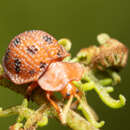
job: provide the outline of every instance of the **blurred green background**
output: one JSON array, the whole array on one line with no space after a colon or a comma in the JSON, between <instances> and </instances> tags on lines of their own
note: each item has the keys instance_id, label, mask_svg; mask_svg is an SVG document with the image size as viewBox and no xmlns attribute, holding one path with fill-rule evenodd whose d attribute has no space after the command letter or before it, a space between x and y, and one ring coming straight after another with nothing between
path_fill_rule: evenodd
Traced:
<instances>
[{"instance_id":1,"label":"blurred green background","mask_svg":"<svg viewBox=\"0 0 130 130\"><path fill-rule=\"evenodd\" d=\"M104 32L109 33L113 37L118 39L127 45L128 49L130 46L130 0L68 0L1 0L0 3L0 60L4 54L6 48L11 39L16 35L27 30L38 29L43 30L48 32L58 39L65 37L71 39L73 45L72 50L73 56L81 48L86 47L93 44L97 44L96 38L97 34ZM120 93L124 94L127 99L127 103L125 107L115 110L109 108L102 103L95 92L89 92L88 97L89 102L99 115L101 121L105 119L106 123L102 130L130 130L129 120L130 106L128 106L130 99L130 86L129 88L130 80L129 81L130 73L130 68L128 63L125 69L121 73L122 78L122 82L119 86L115 88L114 97L117 98ZM23 97L7 89L0 87L0 106L6 108L12 105L21 104ZM14 124L16 117L9 117L7 118L0 118L0 130L7 130L9 125ZM69 128L61 126L60 124L53 120L50 120L48 126L39 129L49 130L53 129L58 130L69 130Z\"/></svg>"}]
</instances>

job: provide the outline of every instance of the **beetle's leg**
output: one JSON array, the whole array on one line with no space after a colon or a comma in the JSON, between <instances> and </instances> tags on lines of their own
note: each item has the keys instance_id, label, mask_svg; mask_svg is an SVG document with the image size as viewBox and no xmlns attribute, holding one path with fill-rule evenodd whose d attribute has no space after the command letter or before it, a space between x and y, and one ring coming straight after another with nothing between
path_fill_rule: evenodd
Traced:
<instances>
[{"instance_id":1,"label":"beetle's leg","mask_svg":"<svg viewBox=\"0 0 130 130\"><path fill-rule=\"evenodd\" d=\"M26 91L26 98L29 99L31 95L33 90L38 86L37 82L32 82L34 83L31 83L28 87Z\"/></svg>"},{"instance_id":2,"label":"beetle's leg","mask_svg":"<svg viewBox=\"0 0 130 130\"><path fill-rule=\"evenodd\" d=\"M57 103L56 105L56 101L55 103L51 98L51 92L46 92L46 96L48 100L56 110L60 118L60 112L61 114L62 110L58 105Z\"/></svg>"}]
</instances>

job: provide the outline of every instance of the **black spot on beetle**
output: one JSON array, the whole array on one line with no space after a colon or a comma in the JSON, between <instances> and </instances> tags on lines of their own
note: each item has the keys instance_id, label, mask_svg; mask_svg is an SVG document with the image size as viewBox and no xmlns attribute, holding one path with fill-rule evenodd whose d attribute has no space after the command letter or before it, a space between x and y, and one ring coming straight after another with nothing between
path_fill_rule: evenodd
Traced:
<instances>
[{"instance_id":1,"label":"black spot on beetle","mask_svg":"<svg viewBox=\"0 0 130 130\"><path fill-rule=\"evenodd\" d=\"M7 49L4 59L6 63L7 62L9 58L10 49Z\"/></svg>"},{"instance_id":2,"label":"black spot on beetle","mask_svg":"<svg viewBox=\"0 0 130 130\"><path fill-rule=\"evenodd\" d=\"M31 47L30 45L27 49L27 52L31 54L35 54L38 50L33 44Z\"/></svg>"},{"instance_id":3,"label":"black spot on beetle","mask_svg":"<svg viewBox=\"0 0 130 130\"><path fill-rule=\"evenodd\" d=\"M29 71L29 72L32 76L35 72L33 69Z\"/></svg>"},{"instance_id":4,"label":"black spot on beetle","mask_svg":"<svg viewBox=\"0 0 130 130\"><path fill-rule=\"evenodd\" d=\"M17 46L19 43L20 45L20 38L16 38L14 41L14 45Z\"/></svg>"},{"instance_id":5,"label":"black spot on beetle","mask_svg":"<svg viewBox=\"0 0 130 130\"><path fill-rule=\"evenodd\" d=\"M41 70L43 67L45 69L47 65L46 63L40 62L40 66Z\"/></svg>"},{"instance_id":6,"label":"black spot on beetle","mask_svg":"<svg viewBox=\"0 0 130 130\"><path fill-rule=\"evenodd\" d=\"M70 95L70 93L66 93L66 96L69 97Z\"/></svg>"},{"instance_id":7,"label":"black spot on beetle","mask_svg":"<svg viewBox=\"0 0 130 130\"><path fill-rule=\"evenodd\" d=\"M51 42L52 44L52 40L51 37L50 37L46 35L47 36L43 36L43 39L50 44Z\"/></svg>"},{"instance_id":8,"label":"black spot on beetle","mask_svg":"<svg viewBox=\"0 0 130 130\"><path fill-rule=\"evenodd\" d=\"M21 62L17 57L14 61L14 66L15 64L14 68L16 72L17 73L21 72L20 71Z\"/></svg>"}]
</instances>

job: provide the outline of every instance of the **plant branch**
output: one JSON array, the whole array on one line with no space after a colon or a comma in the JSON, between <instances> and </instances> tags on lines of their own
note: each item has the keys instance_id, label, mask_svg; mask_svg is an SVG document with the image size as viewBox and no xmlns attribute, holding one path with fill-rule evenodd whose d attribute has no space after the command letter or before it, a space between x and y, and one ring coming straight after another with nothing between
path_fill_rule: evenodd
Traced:
<instances>
[{"instance_id":1,"label":"plant branch","mask_svg":"<svg viewBox=\"0 0 130 130\"><path fill-rule=\"evenodd\" d=\"M82 130L80 129L89 130L99 130L96 128L90 123L78 114L72 110L70 108L67 114L66 121L66 122L68 126L75 130ZM36 88L33 92L30 98L31 98L32 102L33 101L39 105L44 105L47 107L42 109L43 111L44 109L44 114L45 112L47 116L53 116L59 119L56 112L54 108L48 104L48 102L45 97L45 93L40 88ZM0 86L2 86L22 95L25 96L26 92L26 89L28 85L16 85L14 84L10 81L6 79L1 79L0 82ZM13 107L6 110L2 110L1 108L0 115L1 117L6 116L14 114L17 114L22 111L23 107L19 106L15 106L17 107ZM35 115L38 115L35 112L29 109L24 107L24 111L28 112L29 116L28 114L29 117L31 116L31 118L29 118L28 119L25 127L31 126L30 125L30 119ZM17 122L19 123L16 123L16 127L19 128L19 124L21 128L21 123ZM3 74L3 71L1 66L0 69L0 74ZM23 113L26 118L27 115ZM45 120L45 115L44 118Z\"/></svg>"}]
</instances>

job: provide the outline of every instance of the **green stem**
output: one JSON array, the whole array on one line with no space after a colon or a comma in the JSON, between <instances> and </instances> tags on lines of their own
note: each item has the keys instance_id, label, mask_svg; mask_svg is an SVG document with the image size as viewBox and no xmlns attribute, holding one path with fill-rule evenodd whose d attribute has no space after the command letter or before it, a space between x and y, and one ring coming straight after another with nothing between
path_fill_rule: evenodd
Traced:
<instances>
[{"instance_id":1,"label":"green stem","mask_svg":"<svg viewBox=\"0 0 130 130\"><path fill-rule=\"evenodd\" d=\"M9 108L5 110L1 110L0 113L0 117L5 117L17 114L22 113L20 114L24 114L22 115L27 118L30 117L30 116L34 111L28 108L25 108L21 106L15 106L10 108Z\"/></svg>"},{"instance_id":2,"label":"green stem","mask_svg":"<svg viewBox=\"0 0 130 130\"><path fill-rule=\"evenodd\" d=\"M119 84L121 80L120 76L117 72L109 70L107 70L107 71L111 77L112 77L114 82L113 81L113 85L115 85Z\"/></svg>"},{"instance_id":3,"label":"green stem","mask_svg":"<svg viewBox=\"0 0 130 130\"><path fill-rule=\"evenodd\" d=\"M72 128L74 130L98 130L100 129L96 128L90 123L83 118L78 114L75 112L71 110L70 109L67 115L67 120L66 118L67 123L71 129Z\"/></svg>"},{"instance_id":4,"label":"green stem","mask_svg":"<svg viewBox=\"0 0 130 130\"><path fill-rule=\"evenodd\" d=\"M90 123L97 128L99 128L103 126L105 122L104 121L98 122L96 121L95 117L92 113L91 108L90 110L89 104L88 106L86 99L85 101L80 99L79 97L76 98L79 100L80 104L78 107L78 109L82 111L83 113L83 114Z\"/></svg>"},{"instance_id":5,"label":"green stem","mask_svg":"<svg viewBox=\"0 0 130 130\"><path fill-rule=\"evenodd\" d=\"M48 124L48 117L47 112L48 114L48 108L47 110L46 105L42 105L39 109L33 112L27 120L24 126L25 129L28 129L32 127L33 126L38 127L38 126L42 127Z\"/></svg>"},{"instance_id":6,"label":"green stem","mask_svg":"<svg viewBox=\"0 0 130 130\"><path fill-rule=\"evenodd\" d=\"M100 80L99 83L103 86L107 86L112 84L112 79L110 78L105 78L107 79Z\"/></svg>"},{"instance_id":7,"label":"green stem","mask_svg":"<svg viewBox=\"0 0 130 130\"><path fill-rule=\"evenodd\" d=\"M112 98L109 94L109 93L113 91L113 88L111 87L104 87L100 84L99 80L95 77L92 71L90 72L89 70L87 77L89 76L90 79L91 77L91 82L95 83L94 87L93 85L95 91L96 91L102 101L108 106L112 108L119 108L124 106L126 101L125 97L124 96L120 94L119 96L119 100L116 100Z\"/></svg>"},{"instance_id":8,"label":"green stem","mask_svg":"<svg viewBox=\"0 0 130 130\"><path fill-rule=\"evenodd\" d=\"M112 108L119 108L124 106L126 101L125 97L124 96L120 94L119 97L119 99L117 100L113 99L108 93L108 89L104 88L101 86L96 84L94 88L94 89L98 94L101 100L108 106ZM109 87L109 92L112 91L111 87L110 89Z\"/></svg>"}]
</instances>

